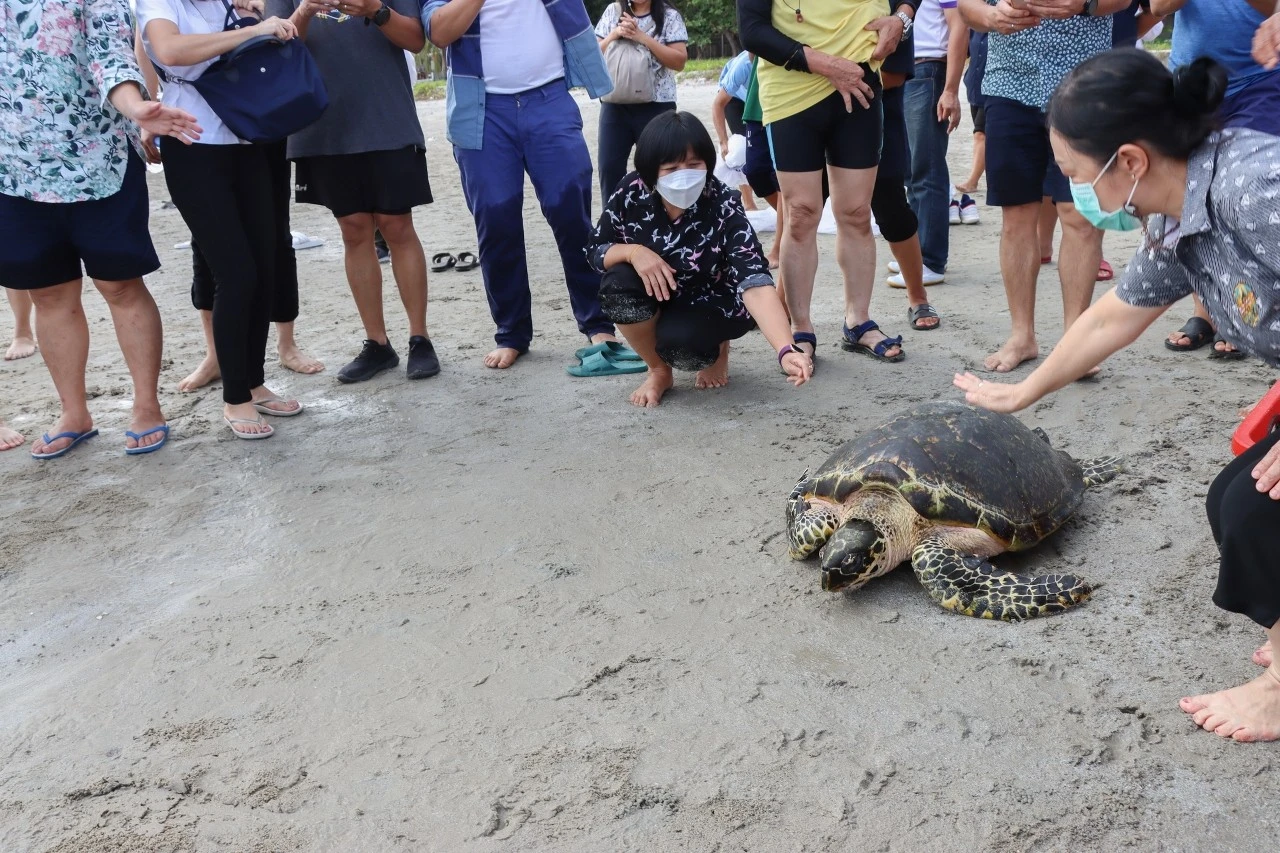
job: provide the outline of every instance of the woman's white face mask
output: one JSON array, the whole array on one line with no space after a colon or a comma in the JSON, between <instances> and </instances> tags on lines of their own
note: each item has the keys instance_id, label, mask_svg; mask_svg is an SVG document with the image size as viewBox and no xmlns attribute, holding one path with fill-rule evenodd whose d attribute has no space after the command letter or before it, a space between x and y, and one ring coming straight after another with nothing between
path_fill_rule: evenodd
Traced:
<instances>
[{"instance_id":1,"label":"woman's white face mask","mask_svg":"<svg viewBox=\"0 0 1280 853\"><path fill-rule=\"evenodd\" d=\"M662 176L657 179L656 188L661 197L673 206L685 210L693 206L704 190L708 176L707 169L681 169Z\"/></svg>"}]
</instances>

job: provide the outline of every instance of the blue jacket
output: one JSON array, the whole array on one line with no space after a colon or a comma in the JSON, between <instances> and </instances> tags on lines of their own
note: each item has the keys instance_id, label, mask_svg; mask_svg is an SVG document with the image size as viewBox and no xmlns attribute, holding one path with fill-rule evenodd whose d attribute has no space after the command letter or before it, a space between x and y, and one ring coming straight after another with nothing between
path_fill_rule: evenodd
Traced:
<instances>
[{"instance_id":1,"label":"blue jacket","mask_svg":"<svg viewBox=\"0 0 1280 853\"><path fill-rule=\"evenodd\" d=\"M478 15L464 35L446 49L446 115L447 137L458 148L482 150L486 95L480 37L480 16ZM609 94L614 87L588 15L582 0L542 0L563 46L566 84L571 88L584 87L593 99ZM427 38L431 39L431 21L435 13L452 0L424 0L421 15Z\"/></svg>"}]
</instances>

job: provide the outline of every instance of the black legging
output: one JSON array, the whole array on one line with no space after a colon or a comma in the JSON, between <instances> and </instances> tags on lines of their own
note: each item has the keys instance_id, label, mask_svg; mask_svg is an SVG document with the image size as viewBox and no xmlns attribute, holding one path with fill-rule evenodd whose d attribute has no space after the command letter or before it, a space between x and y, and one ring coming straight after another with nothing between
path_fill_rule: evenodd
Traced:
<instances>
[{"instance_id":1,"label":"black legging","mask_svg":"<svg viewBox=\"0 0 1280 853\"><path fill-rule=\"evenodd\" d=\"M271 176L275 218L276 240L275 273L270 316L271 322L282 323L295 322L299 312L299 288L296 259L290 228L290 207L293 191L290 163L286 157L286 140L264 145ZM193 304L197 310L213 310L216 289L214 277L194 237L192 243L193 276L191 290Z\"/></svg>"},{"instance_id":2,"label":"black legging","mask_svg":"<svg viewBox=\"0 0 1280 853\"><path fill-rule=\"evenodd\" d=\"M908 240L918 233L919 223L907 200L905 182L909 170L910 152L905 119L904 87L900 86L882 91L884 119L882 152L870 206L883 236L890 244Z\"/></svg>"},{"instance_id":3,"label":"black legging","mask_svg":"<svg viewBox=\"0 0 1280 853\"><path fill-rule=\"evenodd\" d=\"M597 167L600 175L601 199L602 206L607 201L628 171L627 160L638 138L650 121L659 115L676 109L675 102L653 102L640 104L620 104L602 103L599 120Z\"/></svg>"},{"instance_id":4,"label":"black legging","mask_svg":"<svg viewBox=\"0 0 1280 853\"><path fill-rule=\"evenodd\" d=\"M264 384L264 365L277 251L274 190L266 149L258 145L212 145L198 144L164 146L165 177L171 198L204 254L216 284L212 310L215 348L222 376L224 402L231 405L251 402L251 389Z\"/></svg>"},{"instance_id":5,"label":"black legging","mask_svg":"<svg viewBox=\"0 0 1280 853\"><path fill-rule=\"evenodd\" d=\"M1252 471L1260 460L1280 439L1278 432L1259 442L1228 464L1210 486L1206 502L1209 522L1220 553L1219 577L1212 601L1222 609L1245 615L1268 630L1280 620L1280 564L1276 561L1280 552L1280 502L1257 490Z\"/></svg>"}]
</instances>

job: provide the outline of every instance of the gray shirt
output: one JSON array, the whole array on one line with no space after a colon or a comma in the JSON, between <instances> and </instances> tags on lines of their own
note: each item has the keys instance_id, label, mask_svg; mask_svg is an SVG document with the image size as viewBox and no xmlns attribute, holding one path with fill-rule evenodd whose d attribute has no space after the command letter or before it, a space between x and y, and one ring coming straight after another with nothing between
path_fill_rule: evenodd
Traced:
<instances>
[{"instance_id":1,"label":"gray shirt","mask_svg":"<svg viewBox=\"0 0 1280 853\"><path fill-rule=\"evenodd\" d=\"M1215 133L1190 156L1187 167L1188 184L1180 222L1156 215L1148 225L1149 234L1166 236L1153 248L1139 248L1116 289L1117 295L1128 304L1144 307L1167 306L1194 292L1201 298L1219 334L1238 349L1258 356L1273 366L1280 366L1280 138L1244 128Z\"/></svg>"},{"instance_id":2,"label":"gray shirt","mask_svg":"<svg viewBox=\"0 0 1280 853\"><path fill-rule=\"evenodd\" d=\"M288 158L295 158L400 149L411 146L426 147L416 110L405 52L391 42L376 26L357 16L344 19L319 15L309 22L306 43L323 77L329 99L329 107L318 121L288 139ZM266 0L267 16L289 17L298 7L298 0ZM416 21L419 14L419 0L385 0L393 10Z\"/></svg>"}]
</instances>

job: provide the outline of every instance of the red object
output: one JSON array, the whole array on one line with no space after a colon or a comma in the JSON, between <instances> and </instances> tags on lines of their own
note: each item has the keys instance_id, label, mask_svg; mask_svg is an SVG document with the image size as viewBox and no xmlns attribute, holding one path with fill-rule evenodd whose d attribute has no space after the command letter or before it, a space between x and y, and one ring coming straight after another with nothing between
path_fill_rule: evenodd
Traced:
<instances>
[{"instance_id":1,"label":"red object","mask_svg":"<svg viewBox=\"0 0 1280 853\"><path fill-rule=\"evenodd\" d=\"M1256 443L1266 437L1280 420L1280 382L1277 382L1271 389L1258 403L1233 434L1232 448L1234 455L1239 455Z\"/></svg>"}]
</instances>

